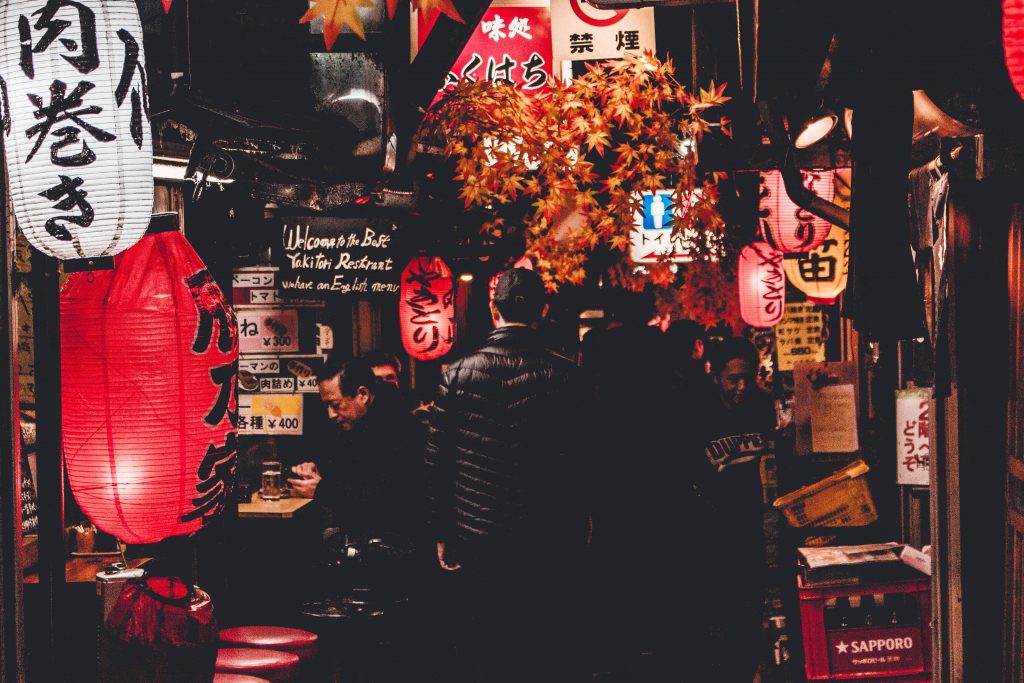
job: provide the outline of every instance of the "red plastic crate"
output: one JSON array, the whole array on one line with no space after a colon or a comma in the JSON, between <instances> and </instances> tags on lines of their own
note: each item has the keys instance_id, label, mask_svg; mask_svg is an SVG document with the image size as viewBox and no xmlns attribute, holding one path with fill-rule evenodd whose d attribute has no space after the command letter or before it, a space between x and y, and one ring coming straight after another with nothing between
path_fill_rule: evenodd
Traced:
<instances>
[{"instance_id":1,"label":"red plastic crate","mask_svg":"<svg viewBox=\"0 0 1024 683\"><path fill-rule=\"evenodd\" d=\"M894 582L843 586L809 587L798 577L806 677L810 681L870 680L874 683L926 683L930 681L932 636L931 624L930 578ZM911 595L909 603L916 608L916 623L910 624L826 628L826 604L833 599L879 595Z\"/></svg>"}]
</instances>

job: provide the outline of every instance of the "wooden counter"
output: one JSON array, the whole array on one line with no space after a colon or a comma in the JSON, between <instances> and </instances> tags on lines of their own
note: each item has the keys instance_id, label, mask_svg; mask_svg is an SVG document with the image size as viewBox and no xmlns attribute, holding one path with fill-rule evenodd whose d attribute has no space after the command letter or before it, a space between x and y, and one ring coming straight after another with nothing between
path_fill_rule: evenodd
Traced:
<instances>
[{"instance_id":1,"label":"wooden counter","mask_svg":"<svg viewBox=\"0 0 1024 683\"><path fill-rule=\"evenodd\" d=\"M120 555L108 555L110 556L71 557L66 560L65 580L67 584L78 583L94 583L98 572L102 571L104 567L116 562L120 562ZM134 569L144 565L152 560L152 558L136 558L128 560L128 568ZM39 584L39 577L36 570L25 574L24 582L28 584Z\"/></svg>"},{"instance_id":2,"label":"wooden counter","mask_svg":"<svg viewBox=\"0 0 1024 683\"><path fill-rule=\"evenodd\" d=\"M274 501L262 500L257 492L252 495L251 503L238 503L238 517L250 519L290 519L299 510L312 502L312 499L299 497L285 498Z\"/></svg>"}]
</instances>

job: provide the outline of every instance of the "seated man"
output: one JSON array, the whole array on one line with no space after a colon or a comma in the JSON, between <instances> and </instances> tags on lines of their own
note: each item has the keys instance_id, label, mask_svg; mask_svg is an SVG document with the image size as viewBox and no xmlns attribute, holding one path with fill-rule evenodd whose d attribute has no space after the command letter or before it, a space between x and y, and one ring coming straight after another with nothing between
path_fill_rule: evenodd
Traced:
<instances>
[{"instance_id":1,"label":"seated man","mask_svg":"<svg viewBox=\"0 0 1024 683\"><path fill-rule=\"evenodd\" d=\"M304 462L292 468L295 477L289 479L295 495L313 498L327 515L326 527L338 527L348 536L364 537L388 532L412 535L419 515L421 494L417 486L422 448L422 430L399 399L397 392L390 384L378 381L367 362L361 358L342 362L330 358L320 376L319 392L329 417L338 427L336 446L316 462Z\"/></svg>"}]
</instances>

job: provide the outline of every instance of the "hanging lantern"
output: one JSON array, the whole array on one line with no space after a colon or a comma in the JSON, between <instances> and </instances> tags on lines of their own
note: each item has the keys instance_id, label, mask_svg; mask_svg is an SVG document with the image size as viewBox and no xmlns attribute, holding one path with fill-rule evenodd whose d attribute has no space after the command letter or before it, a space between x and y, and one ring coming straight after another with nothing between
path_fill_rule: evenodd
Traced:
<instances>
[{"instance_id":1,"label":"hanging lantern","mask_svg":"<svg viewBox=\"0 0 1024 683\"><path fill-rule=\"evenodd\" d=\"M797 259L788 259L783 263L789 283L806 294L810 302L825 305L835 304L836 297L846 288L849 262L849 232L840 227L833 226L828 237L820 247Z\"/></svg>"},{"instance_id":2,"label":"hanging lantern","mask_svg":"<svg viewBox=\"0 0 1024 683\"><path fill-rule=\"evenodd\" d=\"M238 344L235 316L208 270L181 234L174 229L146 235L136 246L114 258L114 270L71 274L61 293L63 446L70 487L82 510L99 528L128 543L148 543L196 531L222 510L232 486L236 460L237 414L236 384Z\"/></svg>"},{"instance_id":3,"label":"hanging lantern","mask_svg":"<svg viewBox=\"0 0 1024 683\"><path fill-rule=\"evenodd\" d=\"M134 245L147 230L153 203L152 155L142 30L135 0L7 0L0 8L0 106L10 190L17 222L29 242L42 252L65 260L114 255Z\"/></svg>"},{"instance_id":4,"label":"hanging lantern","mask_svg":"<svg viewBox=\"0 0 1024 683\"><path fill-rule=\"evenodd\" d=\"M787 194L781 172L769 171L761 174L759 210L761 236L769 245L785 253L807 252L820 246L826 238L831 226L828 221L812 214L794 203ZM824 200L831 202L834 198L833 171L829 170L803 172L803 186Z\"/></svg>"},{"instance_id":5,"label":"hanging lantern","mask_svg":"<svg viewBox=\"0 0 1024 683\"><path fill-rule=\"evenodd\" d=\"M399 309L400 329L404 348L411 357L420 360L434 360L443 356L451 350L455 340L455 293L451 270L440 257L419 256L412 259L402 273Z\"/></svg>"},{"instance_id":6,"label":"hanging lantern","mask_svg":"<svg viewBox=\"0 0 1024 683\"><path fill-rule=\"evenodd\" d=\"M1019 95L1024 99L1024 0L1003 0L1002 23L1002 29L1004 56L1005 65L1012 83Z\"/></svg>"},{"instance_id":7,"label":"hanging lantern","mask_svg":"<svg viewBox=\"0 0 1024 683\"><path fill-rule=\"evenodd\" d=\"M741 317L749 326L761 328L774 326L782 319L785 307L785 277L783 269L783 254L764 242L755 242L742 249L739 258L738 284Z\"/></svg>"}]
</instances>

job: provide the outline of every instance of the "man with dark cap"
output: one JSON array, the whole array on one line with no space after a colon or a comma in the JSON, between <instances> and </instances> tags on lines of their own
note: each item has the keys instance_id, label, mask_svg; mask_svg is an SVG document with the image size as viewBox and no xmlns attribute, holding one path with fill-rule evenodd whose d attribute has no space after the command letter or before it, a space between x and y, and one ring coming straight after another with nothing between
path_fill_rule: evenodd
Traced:
<instances>
[{"instance_id":1,"label":"man with dark cap","mask_svg":"<svg viewBox=\"0 0 1024 683\"><path fill-rule=\"evenodd\" d=\"M696 631L687 641L693 655L685 658L697 679L724 683L749 683L756 669L760 647L765 571L764 509L759 465L762 458L772 452L775 421L771 398L756 385L759 359L755 346L743 338L731 337L712 348L712 393L696 409L691 448L687 456L691 482L698 497L689 530L692 544L701 550L703 561L697 568L695 583L703 588L687 597Z\"/></svg>"},{"instance_id":2,"label":"man with dark cap","mask_svg":"<svg viewBox=\"0 0 1024 683\"><path fill-rule=\"evenodd\" d=\"M583 431L578 417L582 399L574 363L543 348L537 329L547 310L544 287L535 272L513 268L500 276L490 308L495 327L482 348L453 363L444 374L431 416L426 459L430 508L429 521L441 569L453 573L462 597L457 627L462 633L462 651L467 655L470 680L492 683L503 681L548 681L566 683L576 679L577 650L572 641L577 629L566 621L578 613L573 596L579 557L586 542L587 522L582 492L584 478L579 444Z\"/></svg>"}]
</instances>

